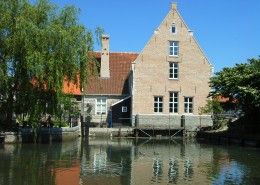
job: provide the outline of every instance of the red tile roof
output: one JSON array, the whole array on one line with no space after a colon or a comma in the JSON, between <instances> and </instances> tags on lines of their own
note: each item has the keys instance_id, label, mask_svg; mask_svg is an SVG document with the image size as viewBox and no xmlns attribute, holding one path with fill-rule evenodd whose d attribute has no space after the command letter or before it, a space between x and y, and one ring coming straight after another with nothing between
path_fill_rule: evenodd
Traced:
<instances>
[{"instance_id":1,"label":"red tile roof","mask_svg":"<svg viewBox=\"0 0 260 185\"><path fill-rule=\"evenodd\" d=\"M81 95L81 92L79 80L79 74L78 76L78 83L73 82L69 81L66 79L64 79L63 84L63 92L66 94L77 95Z\"/></svg>"},{"instance_id":2,"label":"red tile roof","mask_svg":"<svg viewBox=\"0 0 260 185\"><path fill-rule=\"evenodd\" d=\"M106 95L124 95L129 94L128 83L128 78L131 67L131 63L136 59L138 55L137 53L111 52L109 56L110 68L110 78L101 78L97 75L95 76L93 75L87 78L87 83L85 91L86 94L97 95L101 94ZM80 85L69 81L65 79L64 81L63 88L63 92L67 94L80 95L81 93ZM101 56L100 52L92 52L93 56L100 62L101 58Z\"/></svg>"},{"instance_id":3,"label":"red tile roof","mask_svg":"<svg viewBox=\"0 0 260 185\"><path fill-rule=\"evenodd\" d=\"M232 101L230 99L230 98L222 96L219 96L215 97L218 102L223 103L231 102L231 103L236 103L239 101L236 99L232 99Z\"/></svg>"},{"instance_id":4,"label":"red tile roof","mask_svg":"<svg viewBox=\"0 0 260 185\"><path fill-rule=\"evenodd\" d=\"M122 95L129 94L128 83L128 78L131 68L131 63L137 58L138 54L136 53L123 53L125 52L120 53L116 53L110 52L109 56L110 78L104 78L92 76L93 77L88 77L87 82L87 84L85 92L87 94L95 94L116 95ZM93 52L95 58L99 61L100 61L101 55L99 52Z\"/></svg>"}]
</instances>

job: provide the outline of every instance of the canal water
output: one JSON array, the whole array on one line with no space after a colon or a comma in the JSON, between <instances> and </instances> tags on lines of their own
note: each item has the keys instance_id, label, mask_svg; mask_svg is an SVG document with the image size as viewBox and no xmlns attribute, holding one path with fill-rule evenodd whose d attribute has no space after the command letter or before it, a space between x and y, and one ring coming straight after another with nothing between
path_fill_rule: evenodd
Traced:
<instances>
[{"instance_id":1,"label":"canal water","mask_svg":"<svg viewBox=\"0 0 260 185\"><path fill-rule=\"evenodd\" d=\"M29 144L7 145L0 145L0 184L5 185L103 185L107 184L112 185L131 185L166 184L179 184L183 185L187 184L208 185L206 184L219 185L260 184L260 150L255 148L245 148L233 145L225 146L213 145L198 143L195 141L171 140L153 140L119 139L90 139L86 141L79 140L71 142L44 144Z\"/></svg>"}]
</instances>

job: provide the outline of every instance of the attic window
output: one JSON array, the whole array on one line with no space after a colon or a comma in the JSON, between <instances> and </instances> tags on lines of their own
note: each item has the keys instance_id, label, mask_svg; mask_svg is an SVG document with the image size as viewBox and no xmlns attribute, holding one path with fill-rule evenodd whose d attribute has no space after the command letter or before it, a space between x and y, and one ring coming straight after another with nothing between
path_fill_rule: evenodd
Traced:
<instances>
[{"instance_id":1,"label":"attic window","mask_svg":"<svg viewBox=\"0 0 260 185\"><path fill-rule=\"evenodd\" d=\"M177 25L173 24L171 26L171 32L172 34L176 34L177 32L176 26Z\"/></svg>"}]
</instances>

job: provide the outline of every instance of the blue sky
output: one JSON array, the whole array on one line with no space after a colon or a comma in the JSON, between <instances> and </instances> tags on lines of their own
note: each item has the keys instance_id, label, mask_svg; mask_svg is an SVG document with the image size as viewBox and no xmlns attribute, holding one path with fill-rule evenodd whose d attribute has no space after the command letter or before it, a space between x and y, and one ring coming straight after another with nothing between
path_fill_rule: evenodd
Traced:
<instances>
[{"instance_id":1,"label":"blue sky","mask_svg":"<svg viewBox=\"0 0 260 185\"><path fill-rule=\"evenodd\" d=\"M232 66L236 63L246 62L247 58L258 57L260 54L260 0L176 0L179 11L190 29L194 31L194 34L200 45L215 68L215 71L219 71L224 67L228 67ZM80 9L79 20L88 28L94 30L95 27L100 26L104 28L106 33L110 36L110 51L140 52L155 30L166 15L170 8L171 0L77 0L50 0L60 6L69 5L74 5ZM99 51L99 45L94 48Z\"/></svg>"}]
</instances>

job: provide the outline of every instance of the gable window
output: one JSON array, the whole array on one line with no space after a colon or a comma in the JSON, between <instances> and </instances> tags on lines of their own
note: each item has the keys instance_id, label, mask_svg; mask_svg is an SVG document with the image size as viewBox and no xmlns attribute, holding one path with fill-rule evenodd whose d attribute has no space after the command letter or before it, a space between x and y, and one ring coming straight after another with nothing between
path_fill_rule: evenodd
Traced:
<instances>
[{"instance_id":1,"label":"gable window","mask_svg":"<svg viewBox=\"0 0 260 185\"><path fill-rule=\"evenodd\" d=\"M184 112L187 113L193 113L193 97L184 97Z\"/></svg>"},{"instance_id":2,"label":"gable window","mask_svg":"<svg viewBox=\"0 0 260 185\"><path fill-rule=\"evenodd\" d=\"M169 65L169 79L178 79L179 68L178 63L174 62L170 62Z\"/></svg>"},{"instance_id":3,"label":"gable window","mask_svg":"<svg viewBox=\"0 0 260 185\"><path fill-rule=\"evenodd\" d=\"M99 97L101 98L97 98L96 101L96 114L100 114L98 115L102 114L106 114L107 112L107 99L104 97Z\"/></svg>"},{"instance_id":4,"label":"gable window","mask_svg":"<svg viewBox=\"0 0 260 185\"><path fill-rule=\"evenodd\" d=\"M173 24L171 26L171 32L172 34L176 34L177 32L176 26L177 25Z\"/></svg>"},{"instance_id":5,"label":"gable window","mask_svg":"<svg viewBox=\"0 0 260 185\"><path fill-rule=\"evenodd\" d=\"M161 96L155 96L154 99L154 112L157 113L163 112L163 97Z\"/></svg>"},{"instance_id":6,"label":"gable window","mask_svg":"<svg viewBox=\"0 0 260 185\"><path fill-rule=\"evenodd\" d=\"M177 41L169 41L169 55L172 56L178 56L179 54L179 42Z\"/></svg>"},{"instance_id":7,"label":"gable window","mask_svg":"<svg viewBox=\"0 0 260 185\"><path fill-rule=\"evenodd\" d=\"M178 92L170 92L169 95L169 112L172 113L178 113Z\"/></svg>"}]
</instances>

